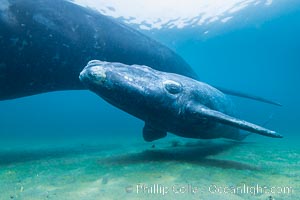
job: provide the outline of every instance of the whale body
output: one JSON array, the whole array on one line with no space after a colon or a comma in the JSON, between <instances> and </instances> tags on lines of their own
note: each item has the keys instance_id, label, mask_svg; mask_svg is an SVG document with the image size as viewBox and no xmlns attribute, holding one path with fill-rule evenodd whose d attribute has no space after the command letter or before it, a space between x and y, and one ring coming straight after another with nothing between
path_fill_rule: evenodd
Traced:
<instances>
[{"instance_id":1,"label":"whale body","mask_svg":"<svg viewBox=\"0 0 300 200\"><path fill-rule=\"evenodd\" d=\"M88 8L85 8L68 1L62 0L0 0L0 100L12 99L41 93L62 90L76 90L84 88L78 79L78 75L84 66L89 60L94 59L104 60L112 62L119 62L130 65L134 64L145 65L161 71L175 73L199 80L199 78L189 65L177 54L165 46L129 27L115 20ZM217 87L218 89L227 94L248 98L277 105L281 105L276 102L268 100L264 98L225 88Z\"/></svg>"},{"instance_id":2,"label":"whale body","mask_svg":"<svg viewBox=\"0 0 300 200\"><path fill-rule=\"evenodd\" d=\"M205 83L177 74L158 71L146 66L133 65L131 66L120 63L115 63L95 60L88 63L88 64L80 74L80 80L92 91L111 104L136 117L144 121L145 125L143 131L143 136L146 141L153 141L164 137L170 132L182 137L202 139L227 138L237 140L243 140L247 135L246 133L241 133L239 129L271 137L280 138L282 136L274 131L269 130L259 126L234 117L234 111L230 99L220 91L213 87Z\"/></svg>"},{"instance_id":3,"label":"whale body","mask_svg":"<svg viewBox=\"0 0 300 200\"><path fill-rule=\"evenodd\" d=\"M0 100L10 99L52 91L85 89L78 79L78 76L84 65L91 59L98 59L110 61L120 62L128 64L143 64L163 71L167 71L185 75L194 78L198 78L196 74L185 61L171 50L152 39L129 27L95 11L64 0L0 0Z\"/></svg>"}]
</instances>

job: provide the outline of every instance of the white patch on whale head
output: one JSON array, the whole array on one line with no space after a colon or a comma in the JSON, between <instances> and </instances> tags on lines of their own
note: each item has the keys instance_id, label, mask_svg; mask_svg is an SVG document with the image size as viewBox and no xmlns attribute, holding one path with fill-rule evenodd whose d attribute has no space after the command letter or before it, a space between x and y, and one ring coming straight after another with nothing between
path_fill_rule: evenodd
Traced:
<instances>
[{"instance_id":1,"label":"white patch on whale head","mask_svg":"<svg viewBox=\"0 0 300 200\"><path fill-rule=\"evenodd\" d=\"M99 85L101 85L106 79L106 70L101 66L95 66L91 68L90 71L90 75L93 79L93 82Z\"/></svg>"},{"instance_id":2,"label":"white patch on whale head","mask_svg":"<svg viewBox=\"0 0 300 200\"><path fill-rule=\"evenodd\" d=\"M95 66L84 69L81 73L80 72L79 79L82 81L86 82L91 82L98 85L102 85L106 79L106 71L103 67L99 66Z\"/></svg>"}]
</instances>

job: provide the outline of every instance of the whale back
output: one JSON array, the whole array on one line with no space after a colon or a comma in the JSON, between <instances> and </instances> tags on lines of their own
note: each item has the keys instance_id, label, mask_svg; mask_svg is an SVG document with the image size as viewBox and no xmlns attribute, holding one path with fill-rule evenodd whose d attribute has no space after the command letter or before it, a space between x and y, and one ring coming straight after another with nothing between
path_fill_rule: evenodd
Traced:
<instances>
[{"instance_id":1,"label":"whale back","mask_svg":"<svg viewBox=\"0 0 300 200\"><path fill-rule=\"evenodd\" d=\"M121 62L127 64L135 64L146 65L158 70L176 73L197 79L197 75L185 61L171 50L163 45L131 28L111 18L104 16L97 12L63 0L0 0L1 5L0 14L0 100L9 99L52 91L63 90L83 89L83 85L79 82L78 75L84 66L90 59L98 59L113 62Z\"/></svg>"}]
</instances>

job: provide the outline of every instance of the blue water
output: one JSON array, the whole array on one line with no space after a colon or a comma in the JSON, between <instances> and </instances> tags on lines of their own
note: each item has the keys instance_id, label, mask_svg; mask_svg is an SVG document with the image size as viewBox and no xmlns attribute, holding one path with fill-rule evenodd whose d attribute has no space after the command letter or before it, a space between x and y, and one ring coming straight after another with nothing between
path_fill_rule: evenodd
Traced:
<instances>
[{"instance_id":1,"label":"blue water","mask_svg":"<svg viewBox=\"0 0 300 200\"><path fill-rule=\"evenodd\" d=\"M278 101L284 105L280 108L248 100L232 97L236 104L239 115L243 118L256 123L261 124L271 117L267 127L276 130L286 136L296 135L299 130L300 95L296 92L300 91L299 77L300 55L300 42L299 38L300 32L300 10L292 4L283 9L273 8L273 13L265 16L258 12L259 17L255 18L255 10L245 11L228 25L216 24L211 27L201 27L153 31L143 31L147 34L173 49L187 61L199 75L204 82L258 95ZM133 137L141 137L142 122L109 105L89 91L68 91L66 92L56 92L13 100L0 102L0 134L11 139L22 137L28 138L33 137L63 137L76 136L81 137L96 136L101 138L105 134L129 134ZM210 29L209 34L203 34L206 28ZM246 15L251 14L250 21ZM268 12L272 13L272 8Z\"/></svg>"},{"instance_id":2,"label":"blue water","mask_svg":"<svg viewBox=\"0 0 300 200\"><path fill-rule=\"evenodd\" d=\"M287 136L299 133L299 118L300 104L299 106L300 94L296 91L300 91L299 76L300 58L299 54L300 50L300 42L299 38L300 32L300 9L291 12L282 14L259 24L259 26L254 25L230 31L212 38L196 42L190 42L179 44L177 48L180 53L193 66L200 66L194 68L206 82L262 96L281 102L284 106L280 108L246 100L235 99L242 116L250 120L259 123L266 119L268 115L274 114L273 118L268 126L279 131Z\"/></svg>"},{"instance_id":3,"label":"blue water","mask_svg":"<svg viewBox=\"0 0 300 200\"><path fill-rule=\"evenodd\" d=\"M299 131L300 95L299 71L300 63L300 22L300 7L288 7L265 18L261 16L243 23L243 14L229 25L213 25L209 34L203 34L204 28L202 27L153 31L143 31L145 33L171 48L184 58L194 69L204 82L265 97L282 103L284 107L278 107L239 98L233 97L240 117L259 124L269 121L267 127L282 133L285 137L296 136ZM23 139L35 138L60 138L71 139L75 137L80 138L109 138L113 135L128 136L134 138L141 139L142 122L111 106L95 95L88 91L68 91L64 92L56 92L28 97L19 99L0 102L0 133L2 138L9 138L19 142Z\"/></svg>"},{"instance_id":4,"label":"blue water","mask_svg":"<svg viewBox=\"0 0 300 200\"><path fill-rule=\"evenodd\" d=\"M202 141L196 145L188 141L186 146L179 137L179 147L163 139L155 143L156 148L143 141L142 134L143 122L110 105L90 91L60 91L0 102L0 199L16 198L23 199L75 199L100 199L104 196L108 199L119 199L120 195L124 195L122 199L146 197L152 199L160 196L125 194L124 187L142 182L147 184L158 183L167 185L189 183L204 186L214 183L226 186L255 183L266 186L291 186L295 188L293 195L274 194L274 199L296 199L299 195L299 172L300 93L300 4L293 1L288 6L274 7L264 13L259 10L246 10L233 20L225 24L218 23L205 27L187 27L181 29L141 31L173 49L187 61L199 75L202 81L212 84L257 95L280 102L284 107L279 107L236 97L232 97L240 118L262 125L267 121L265 126L283 135L284 139L276 139L255 135L249 136L244 143L213 143ZM254 199L253 195L213 196L203 194L180 196L182 199ZM259 199L271 199L269 193L255 196ZM98 143L117 144L114 146L102 146ZM176 197L168 196L169 200Z\"/></svg>"}]
</instances>

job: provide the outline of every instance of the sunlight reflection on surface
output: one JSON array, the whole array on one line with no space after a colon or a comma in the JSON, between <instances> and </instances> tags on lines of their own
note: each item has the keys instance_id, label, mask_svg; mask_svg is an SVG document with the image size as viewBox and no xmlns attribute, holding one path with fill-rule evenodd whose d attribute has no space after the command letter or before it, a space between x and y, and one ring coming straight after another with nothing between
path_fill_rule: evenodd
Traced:
<instances>
[{"instance_id":1,"label":"sunlight reflection on surface","mask_svg":"<svg viewBox=\"0 0 300 200\"><path fill-rule=\"evenodd\" d=\"M139 25L140 29L148 30L166 28L183 28L187 26L193 26L206 25L218 21L222 23L225 23L231 20L234 16L234 14L248 7L253 7L257 6L264 7L268 7L273 4L273 0L225 0L221 1L215 0L208 1L190 0L178 0L175 4L173 0L163 0L165 1L157 0L129 0L125 1L115 0L75 0L75 3L97 9L99 11L103 14L117 18L121 18L126 23Z\"/></svg>"}]
</instances>

